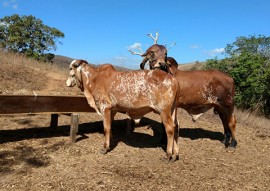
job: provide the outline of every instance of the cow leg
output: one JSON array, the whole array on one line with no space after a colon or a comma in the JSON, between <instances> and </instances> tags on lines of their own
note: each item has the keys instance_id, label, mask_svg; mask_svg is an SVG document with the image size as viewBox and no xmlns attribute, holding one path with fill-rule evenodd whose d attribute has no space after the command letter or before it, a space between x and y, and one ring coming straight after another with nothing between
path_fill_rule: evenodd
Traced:
<instances>
[{"instance_id":1,"label":"cow leg","mask_svg":"<svg viewBox=\"0 0 270 191\"><path fill-rule=\"evenodd\" d=\"M166 132L167 136L167 143L166 156L166 160L170 161L173 157L173 153L174 137L175 125L173 120L171 116L167 114L169 112L162 112L161 114L161 118L165 127Z\"/></svg>"},{"instance_id":2,"label":"cow leg","mask_svg":"<svg viewBox=\"0 0 270 191\"><path fill-rule=\"evenodd\" d=\"M222 122L224 129L224 140L222 141L225 145L225 147L228 147L229 145L231 134L228 124L228 121L226 115L224 111L216 110L218 113Z\"/></svg>"},{"instance_id":3,"label":"cow leg","mask_svg":"<svg viewBox=\"0 0 270 191\"><path fill-rule=\"evenodd\" d=\"M108 109L105 109L104 113L104 117L103 124L104 128L105 140L103 148L102 147L101 152L102 154L106 154L108 151L110 147L110 143L111 129L112 117L111 110L107 108Z\"/></svg>"},{"instance_id":4,"label":"cow leg","mask_svg":"<svg viewBox=\"0 0 270 191\"><path fill-rule=\"evenodd\" d=\"M179 159L179 148L178 144L179 134L179 129L178 125L176 125L174 133L174 137L173 152L172 161L180 160Z\"/></svg>"},{"instance_id":5,"label":"cow leg","mask_svg":"<svg viewBox=\"0 0 270 191\"><path fill-rule=\"evenodd\" d=\"M174 140L173 151L173 161L179 160L179 148L178 144L179 134L179 123L177 119L177 108L176 108L173 114L173 120L175 124Z\"/></svg>"},{"instance_id":6,"label":"cow leg","mask_svg":"<svg viewBox=\"0 0 270 191\"><path fill-rule=\"evenodd\" d=\"M130 117L127 118L127 124L126 133L129 137L131 135L135 128L135 127L139 125L141 119L133 119Z\"/></svg>"},{"instance_id":7,"label":"cow leg","mask_svg":"<svg viewBox=\"0 0 270 191\"><path fill-rule=\"evenodd\" d=\"M223 143L224 143L226 148L230 146L231 147L236 147L237 143L236 138L235 140L235 135L236 121L235 117L233 113L233 109L226 109L221 111L221 110L216 109L216 110L219 114L220 117L223 124L224 130L224 139ZM231 144L230 142L231 140Z\"/></svg>"},{"instance_id":8,"label":"cow leg","mask_svg":"<svg viewBox=\"0 0 270 191\"><path fill-rule=\"evenodd\" d=\"M231 133L232 136L230 145L228 146L235 148L237 146L237 142L235 138L236 121L236 118L234 114L232 113L231 112L229 119L229 126Z\"/></svg>"},{"instance_id":9,"label":"cow leg","mask_svg":"<svg viewBox=\"0 0 270 191\"><path fill-rule=\"evenodd\" d=\"M118 112L111 111L111 123L110 123L111 125L114 120L115 116L117 113ZM112 129L110 133L110 138L113 138Z\"/></svg>"}]
</instances>

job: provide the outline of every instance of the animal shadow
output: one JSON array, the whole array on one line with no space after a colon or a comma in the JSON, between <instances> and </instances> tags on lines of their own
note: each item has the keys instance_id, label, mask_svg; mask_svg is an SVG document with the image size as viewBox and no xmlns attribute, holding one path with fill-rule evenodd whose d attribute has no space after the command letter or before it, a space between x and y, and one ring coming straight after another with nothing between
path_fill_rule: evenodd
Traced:
<instances>
[{"instance_id":1,"label":"animal shadow","mask_svg":"<svg viewBox=\"0 0 270 191\"><path fill-rule=\"evenodd\" d=\"M180 128L179 132L179 136L184 138L188 138L192 140L201 139L208 139L222 141L224 137L224 135L220 132L216 132L207 130L200 128Z\"/></svg>"}]
</instances>

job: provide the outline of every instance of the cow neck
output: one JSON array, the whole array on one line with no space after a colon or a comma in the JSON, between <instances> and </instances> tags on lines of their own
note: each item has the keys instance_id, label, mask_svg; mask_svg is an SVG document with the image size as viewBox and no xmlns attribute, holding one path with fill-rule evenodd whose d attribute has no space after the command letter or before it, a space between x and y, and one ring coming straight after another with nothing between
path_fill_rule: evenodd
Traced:
<instances>
[{"instance_id":1,"label":"cow neck","mask_svg":"<svg viewBox=\"0 0 270 191\"><path fill-rule=\"evenodd\" d=\"M85 70L84 72L82 67L81 69L81 73L83 80L83 85L84 87L85 85L84 90L86 90L91 93L92 93L93 84L91 83L94 79L95 81L96 73L96 69L88 65L84 65L86 66L83 66ZM91 77L89 74L90 71Z\"/></svg>"},{"instance_id":2,"label":"cow neck","mask_svg":"<svg viewBox=\"0 0 270 191\"><path fill-rule=\"evenodd\" d=\"M80 73L80 78L78 78L82 81L79 83L77 83L77 85L82 92L84 92L84 84L82 72L82 67L84 67L80 65L79 68L80 66L79 75ZM80 84L80 85L79 86L79 84Z\"/></svg>"},{"instance_id":3,"label":"cow neck","mask_svg":"<svg viewBox=\"0 0 270 191\"><path fill-rule=\"evenodd\" d=\"M85 96L87 99L88 103L91 107L95 109L98 114L98 115L103 116L96 104L94 98L92 94L92 89L90 87L92 86L86 87L83 86L87 86L87 80L91 81L90 80L92 79L89 79L90 77L87 79L86 75L83 75L83 67L86 67L87 70L95 70L88 65L84 65L86 66L81 67L80 71L82 79L82 85L83 83L82 90L83 91Z\"/></svg>"}]
</instances>

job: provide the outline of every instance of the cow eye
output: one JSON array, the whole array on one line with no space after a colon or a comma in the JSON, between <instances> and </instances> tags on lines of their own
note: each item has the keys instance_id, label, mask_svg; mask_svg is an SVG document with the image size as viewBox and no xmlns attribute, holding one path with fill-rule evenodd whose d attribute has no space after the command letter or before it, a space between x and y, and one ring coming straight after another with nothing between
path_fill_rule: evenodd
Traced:
<instances>
[{"instance_id":1,"label":"cow eye","mask_svg":"<svg viewBox=\"0 0 270 191\"><path fill-rule=\"evenodd\" d=\"M151 51L150 54L152 56L155 54L154 51Z\"/></svg>"}]
</instances>

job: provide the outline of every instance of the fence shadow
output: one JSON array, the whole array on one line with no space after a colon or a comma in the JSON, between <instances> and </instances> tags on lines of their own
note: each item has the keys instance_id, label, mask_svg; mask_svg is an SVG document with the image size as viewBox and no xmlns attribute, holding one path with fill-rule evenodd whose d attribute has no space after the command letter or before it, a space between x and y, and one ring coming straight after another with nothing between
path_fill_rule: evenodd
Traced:
<instances>
[{"instance_id":1,"label":"fence shadow","mask_svg":"<svg viewBox=\"0 0 270 191\"><path fill-rule=\"evenodd\" d=\"M140 122L139 126L134 128L146 126L153 131L153 136L140 132L132 132L129 136L126 131L127 123L126 119L114 120L112 124L112 131L113 135L112 142L112 148L114 148L119 142L123 142L130 146L137 147L147 148L148 147L155 147L159 144L162 137L163 129L163 125L155 120L145 117L143 117ZM30 139L38 139L54 137L69 137L70 129L70 125L66 125L62 126L58 126L57 128L43 127L30 128L20 129L4 130L0 130L0 144L25 140ZM180 138L182 137L192 139L190 140L201 139L208 139L222 141L223 139L223 135L221 132L217 132L206 130L202 128L180 128L179 133ZM78 134L76 142L89 138L89 134L98 133L103 134L103 121L94 121L96 122L83 123L79 124Z\"/></svg>"}]
</instances>

